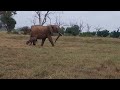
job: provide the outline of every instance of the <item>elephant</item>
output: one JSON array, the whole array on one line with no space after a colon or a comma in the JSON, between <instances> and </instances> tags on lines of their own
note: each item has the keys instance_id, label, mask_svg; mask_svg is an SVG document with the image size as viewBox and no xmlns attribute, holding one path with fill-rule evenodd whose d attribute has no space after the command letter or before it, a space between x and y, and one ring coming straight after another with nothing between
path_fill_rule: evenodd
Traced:
<instances>
[{"instance_id":1,"label":"elephant","mask_svg":"<svg viewBox=\"0 0 120 90\"><path fill-rule=\"evenodd\" d=\"M37 45L36 44L37 39L42 39L42 41L41 45L42 47L44 43L46 39L47 37L50 42L53 47L54 45L52 38L53 34L54 33L58 33L59 34L55 41L56 42L60 36L61 36L63 35L59 32L60 28L58 25L50 25L46 26L34 25L35 26L31 26L30 38L29 41L26 42L27 46L30 42L32 44L33 42L33 45Z\"/></svg>"},{"instance_id":2,"label":"elephant","mask_svg":"<svg viewBox=\"0 0 120 90\"><path fill-rule=\"evenodd\" d=\"M37 41L37 38L35 37L30 37L30 39L26 42L27 46L28 44L31 45L33 43L34 46Z\"/></svg>"}]
</instances>

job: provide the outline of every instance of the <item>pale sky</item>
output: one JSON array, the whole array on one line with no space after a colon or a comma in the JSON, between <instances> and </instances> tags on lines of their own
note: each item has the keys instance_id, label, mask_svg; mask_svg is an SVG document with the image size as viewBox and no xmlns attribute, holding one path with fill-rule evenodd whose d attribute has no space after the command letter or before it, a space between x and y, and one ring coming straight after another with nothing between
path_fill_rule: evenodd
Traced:
<instances>
[{"instance_id":1,"label":"pale sky","mask_svg":"<svg viewBox=\"0 0 120 90\"><path fill-rule=\"evenodd\" d=\"M91 30L89 31L95 31L94 27L103 27L104 29L108 29L110 31L116 30L119 26L120 28L120 11L63 11L63 13L58 11L55 13L50 15L50 16L52 20L51 22L53 23L51 24L55 23L55 18L56 14L58 16L60 13L61 21L61 22L68 25L69 24L71 23L69 22L74 23L78 23L78 25L80 21L84 21L83 22L85 26L88 22L89 25L91 25ZM33 18L35 14L34 11L17 11L17 15L14 16L15 20L17 21L16 28L24 26L30 26L34 24L30 22L32 21L31 20L35 19ZM48 19L48 25L50 21ZM86 31L86 29L83 30Z\"/></svg>"}]
</instances>

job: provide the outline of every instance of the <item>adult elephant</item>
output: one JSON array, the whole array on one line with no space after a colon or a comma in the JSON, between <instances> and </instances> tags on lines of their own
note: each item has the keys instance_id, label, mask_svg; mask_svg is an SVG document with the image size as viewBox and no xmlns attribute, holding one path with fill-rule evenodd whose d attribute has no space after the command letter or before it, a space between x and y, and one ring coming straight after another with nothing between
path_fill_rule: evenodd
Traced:
<instances>
[{"instance_id":1,"label":"adult elephant","mask_svg":"<svg viewBox=\"0 0 120 90\"><path fill-rule=\"evenodd\" d=\"M31 30L30 37L29 41L26 42L26 44L33 43L33 45L36 45L35 41L36 43L37 39L42 39L42 41L41 45L42 47L44 43L46 39L47 37L48 39L52 45L53 47L54 45L52 38L53 34L54 33L58 33L59 34L55 41L56 42L60 36L61 36L63 35L59 32L60 28L60 27L56 25L43 26L37 25L33 25L35 26L31 26Z\"/></svg>"}]
</instances>

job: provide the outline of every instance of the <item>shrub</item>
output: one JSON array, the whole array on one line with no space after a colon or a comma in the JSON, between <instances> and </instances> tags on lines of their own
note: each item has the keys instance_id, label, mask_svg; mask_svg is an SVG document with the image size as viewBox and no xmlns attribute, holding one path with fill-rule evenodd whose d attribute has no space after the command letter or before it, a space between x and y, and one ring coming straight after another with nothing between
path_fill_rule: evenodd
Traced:
<instances>
[{"instance_id":1,"label":"shrub","mask_svg":"<svg viewBox=\"0 0 120 90\"><path fill-rule=\"evenodd\" d=\"M71 35L75 36L79 35L80 30L79 32L79 26L78 25L74 25L70 27L67 27L65 33L67 33Z\"/></svg>"},{"instance_id":2,"label":"shrub","mask_svg":"<svg viewBox=\"0 0 120 90\"><path fill-rule=\"evenodd\" d=\"M107 37L109 35L109 31L107 30L102 30L104 31L99 31L97 32L97 36L103 37Z\"/></svg>"},{"instance_id":3,"label":"shrub","mask_svg":"<svg viewBox=\"0 0 120 90\"><path fill-rule=\"evenodd\" d=\"M60 28L60 33L64 34L65 32L65 28L63 27Z\"/></svg>"},{"instance_id":4,"label":"shrub","mask_svg":"<svg viewBox=\"0 0 120 90\"><path fill-rule=\"evenodd\" d=\"M15 34L19 34L19 32L15 30L11 33Z\"/></svg>"},{"instance_id":5,"label":"shrub","mask_svg":"<svg viewBox=\"0 0 120 90\"><path fill-rule=\"evenodd\" d=\"M23 27L18 30L22 31L24 35L30 34L31 29L27 26L25 26Z\"/></svg>"},{"instance_id":6,"label":"shrub","mask_svg":"<svg viewBox=\"0 0 120 90\"><path fill-rule=\"evenodd\" d=\"M119 29L118 31L114 31L110 33L110 37L117 38L119 38L120 34Z\"/></svg>"},{"instance_id":7,"label":"shrub","mask_svg":"<svg viewBox=\"0 0 120 90\"><path fill-rule=\"evenodd\" d=\"M96 32L82 32L84 33L80 33L79 36L83 36L84 38L84 36L89 37L95 36L96 34Z\"/></svg>"}]
</instances>

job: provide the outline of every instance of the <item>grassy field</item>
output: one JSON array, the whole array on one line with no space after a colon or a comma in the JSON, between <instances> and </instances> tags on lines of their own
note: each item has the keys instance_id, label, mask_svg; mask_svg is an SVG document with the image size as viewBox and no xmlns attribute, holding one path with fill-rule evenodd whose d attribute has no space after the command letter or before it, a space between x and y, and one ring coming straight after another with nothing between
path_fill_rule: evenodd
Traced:
<instances>
[{"instance_id":1,"label":"grassy field","mask_svg":"<svg viewBox=\"0 0 120 90\"><path fill-rule=\"evenodd\" d=\"M41 42L39 39L36 46L28 46L24 43L29 39L29 36L10 34L5 33L7 32L0 32L0 79L120 79L120 39L110 38L87 37L78 37L64 36L60 37L56 44L53 48L47 39L43 47L40 46ZM55 40L56 36L52 38Z\"/></svg>"}]
</instances>

